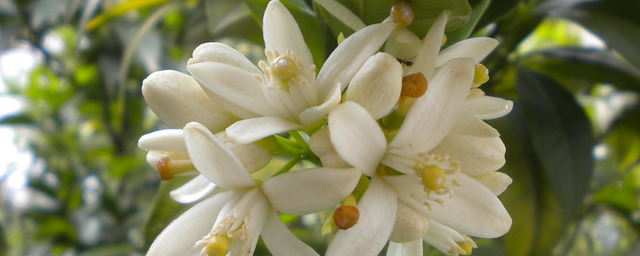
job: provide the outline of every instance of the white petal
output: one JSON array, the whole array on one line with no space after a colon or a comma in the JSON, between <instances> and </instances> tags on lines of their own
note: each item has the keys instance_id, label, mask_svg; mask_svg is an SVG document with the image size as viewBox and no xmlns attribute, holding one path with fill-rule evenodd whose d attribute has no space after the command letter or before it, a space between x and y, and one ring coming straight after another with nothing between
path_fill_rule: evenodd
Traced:
<instances>
[{"instance_id":1,"label":"white petal","mask_svg":"<svg viewBox=\"0 0 640 256\"><path fill-rule=\"evenodd\" d=\"M254 186L255 183L241 163L225 145L217 140L214 135L203 126L197 123L189 123L184 128L186 145L192 161L197 170L213 183L228 189L233 189Z\"/></svg>"},{"instance_id":2,"label":"white petal","mask_svg":"<svg viewBox=\"0 0 640 256\"><path fill-rule=\"evenodd\" d=\"M392 229L396 213L397 202L397 198L392 188L385 184L382 180L374 178L361 199L358 204L360 216L358 222L352 227L346 230L341 230L337 232L330 244L325 255L330 256L358 255L361 256L377 255L382 250L388 239Z\"/></svg>"},{"instance_id":3,"label":"white petal","mask_svg":"<svg viewBox=\"0 0 640 256\"><path fill-rule=\"evenodd\" d=\"M402 67L396 59L387 53L377 53L367 60L361 69L356 73L348 87L346 93L346 100L355 102L367 109L375 120L382 118L390 112L399 99L402 88Z\"/></svg>"},{"instance_id":4,"label":"white petal","mask_svg":"<svg viewBox=\"0 0 640 256\"><path fill-rule=\"evenodd\" d=\"M328 127L323 127L312 135L308 143L309 147L315 155L319 157L324 167L339 168L348 166L348 164L339 156L330 140L329 130Z\"/></svg>"},{"instance_id":5,"label":"white petal","mask_svg":"<svg viewBox=\"0 0 640 256\"><path fill-rule=\"evenodd\" d=\"M360 176L360 172L354 168L346 169L318 168L290 172L270 178L263 182L262 187L274 208L283 213L297 215L315 212L334 206L341 201L353 191L359 180Z\"/></svg>"},{"instance_id":6,"label":"white petal","mask_svg":"<svg viewBox=\"0 0 640 256\"><path fill-rule=\"evenodd\" d=\"M389 145L390 148L414 148L415 152L427 152L437 145L453 126L462 108L472 81L474 72L474 63L469 59L456 59L449 62L439 70L430 83L426 93L415 101L408 113L402 126L399 130L396 136Z\"/></svg>"},{"instance_id":7,"label":"white petal","mask_svg":"<svg viewBox=\"0 0 640 256\"><path fill-rule=\"evenodd\" d=\"M423 242L422 238L410 242L404 243L400 243L390 242L387 251L387 256L423 256Z\"/></svg>"},{"instance_id":8,"label":"white petal","mask_svg":"<svg viewBox=\"0 0 640 256\"><path fill-rule=\"evenodd\" d=\"M212 183L202 175L199 175L194 178L188 182L181 186L171 191L170 194L171 198L178 202L183 204L187 204L192 203L203 198L207 195L215 190L216 185Z\"/></svg>"},{"instance_id":9,"label":"white petal","mask_svg":"<svg viewBox=\"0 0 640 256\"><path fill-rule=\"evenodd\" d=\"M417 56L413 64L407 73L408 74L419 73L417 72L423 73L428 80L432 77L436 61L443 38L444 32L448 19L449 13L445 11L438 16L423 39L423 45L418 49Z\"/></svg>"},{"instance_id":10,"label":"white petal","mask_svg":"<svg viewBox=\"0 0 640 256\"><path fill-rule=\"evenodd\" d=\"M196 242L209 233L214 224L221 209L229 198L231 193L222 193L216 195L201 202L185 212L172 222L157 236L147 252L146 256L163 256L186 255L199 255L201 249L194 246Z\"/></svg>"},{"instance_id":11,"label":"white petal","mask_svg":"<svg viewBox=\"0 0 640 256\"><path fill-rule=\"evenodd\" d=\"M314 2L326 9L330 14L355 31L357 31L365 27L365 24L352 12L347 8L338 2L334 0L314 0Z\"/></svg>"},{"instance_id":12,"label":"white petal","mask_svg":"<svg viewBox=\"0 0 640 256\"><path fill-rule=\"evenodd\" d=\"M186 147L184 141L184 134L182 129L165 129L142 135L138 141L138 147L147 150L159 151L168 152L187 152Z\"/></svg>"},{"instance_id":13,"label":"white petal","mask_svg":"<svg viewBox=\"0 0 640 256\"><path fill-rule=\"evenodd\" d=\"M172 126L182 128L186 123L194 121L201 123L214 131L218 131L224 129L234 121L233 115L228 112L219 105L210 99L200 86L196 80L190 76L176 71L168 70L151 73L143 82L142 87L142 92L146 102L153 111L158 117Z\"/></svg>"},{"instance_id":14,"label":"white petal","mask_svg":"<svg viewBox=\"0 0 640 256\"><path fill-rule=\"evenodd\" d=\"M192 75L201 83L203 87L208 93L217 95L227 100L235 105L253 113L261 115L277 115L276 111L272 109L259 86L263 86L259 80L257 75L236 67L227 64L214 62L201 62L199 63L189 64L187 68Z\"/></svg>"},{"instance_id":15,"label":"white petal","mask_svg":"<svg viewBox=\"0 0 640 256\"><path fill-rule=\"evenodd\" d=\"M492 191L495 195L499 195L506 190L507 187L512 183L512 179L506 174L501 172L492 172L487 174L479 176L473 177L480 182Z\"/></svg>"},{"instance_id":16,"label":"white petal","mask_svg":"<svg viewBox=\"0 0 640 256\"><path fill-rule=\"evenodd\" d=\"M480 62L500 43L496 39L485 37L476 37L461 41L441 51L438 57L436 63L436 67L444 64L450 60L456 58L472 58L476 64Z\"/></svg>"},{"instance_id":17,"label":"white petal","mask_svg":"<svg viewBox=\"0 0 640 256\"><path fill-rule=\"evenodd\" d=\"M453 190L453 194L450 198L449 195L436 196L445 203L441 204L431 204L431 215L432 219L443 224L468 235L483 238L495 238L503 235L510 229L512 221L508 213L502 204L492 191L480 183L463 173L458 173L447 177L448 181L447 184ZM451 180L456 180L459 186L451 184Z\"/></svg>"},{"instance_id":18,"label":"white petal","mask_svg":"<svg viewBox=\"0 0 640 256\"><path fill-rule=\"evenodd\" d=\"M458 232L452 229L437 222L432 220L430 224L430 228L427 233L424 237L424 241L444 253L450 254L448 253L454 254L463 249L456 242L462 242L466 241L465 237Z\"/></svg>"},{"instance_id":19,"label":"white petal","mask_svg":"<svg viewBox=\"0 0 640 256\"><path fill-rule=\"evenodd\" d=\"M282 119L277 117L259 117L257 118L247 119L239 121L230 126L226 129L226 133L233 142L241 144L253 142L278 133L284 132L302 127L300 124Z\"/></svg>"},{"instance_id":20,"label":"white petal","mask_svg":"<svg viewBox=\"0 0 640 256\"><path fill-rule=\"evenodd\" d=\"M339 104L342 95L339 87L335 87L333 91L329 94L327 99L320 105L306 109L300 113L299 118L303 125L311 125L323 118L325 118L330 111L332 109Z\"/></svg>"},{"instance_id":21,"label":"white petal","mask_svg":"<svg viewBox=\"0 0 640 256\"><path fill-rule=\"evenodd\" d=\"M188 65L205 62L212 62L225 64L242 69L250 73L258 74L262 74L261 70L241 53L233 48L221 43L213 42L205 43L200 45L194 50L192 58L188 60Z\"/></svg>"},{"instance_id":22,"label":"white petal","mask_svg":"<svg viewBox=\"0 0 640 256\"><path fill-rule=\"evenodd\" d=\"M454 135L453 134L445 137L431 152L450 156L452 160L460 162L463 172L473 176L485 174L500 169L505 163L505 155L506 149L500 137L478 137L462 135Z\"/></svg>"},{"instance_id":23,"label":"white petal","mask_svg":"<svg viewBox=\"0 0 640 256\"><path fill-rule=\"evenodd\" d=\"M311 256L316 255L320 255L315 250L300 240L284 225L275 211L271 211L267 218L262 230L262 238L270 253L275 256L303 255L307 255Z\"/></svg>"},{"instance_id":24,"label":"white petal","mask_svg":"<svg viewBox=\"0 0 640 256\"><path fill-rule=\"evenodd\" d=\"M342 42L332 53L325 62L318 75L317 81L321 95L326 95L336 86L340 84L342 92L349 82L369 57L373 55L382 45L392 31L395 26L395 23L384 23L382 24L374 24L357 31Z\"/></svg>"},{"instance_id":25,"label":"white petal","mask_svg":"<svg viewBox=\"0 0 640 256\"><path fill-rule=\"evenodd\" d=\"M336 150L345 161L353 166L358 168L367 175L371 176L375 170L386 151L386 139L381 129L372 117L364 108L353 102L345 102L333 110L329 115L328 121L331 140Z\"/></svg>"},{"instance_id":26,"label":"white petal","mask_svg":"<svg viewBox=\"0 0 640 256\"><path fill-rule=\"evenodd\" d=\"M465 106L465 109L476 116L481 119L493 119L505 116L511 111L513 107L513 103L512 101L490 96L485 96L478 98L468 100Z\"/></svg>"},{"instance_id":27,"label":"white petal","mask_svg":"<svg viewBox=\"0 0 640 256\"><path fill-rule=\"evenodd\" d=\"M403 243L422 238L429 228L429 223L430 221L428 217L416 211L410 206L400 200L398 203L397 211L393 229L391 234L389 240L393 242L399 242Z\"/></svg>"},{"instance_id":28,"label":"white petal","mask_svg":"<svg viewBox=\"0 0 640 256\"><path fill-rule=\"evenodd\" d=\"M286 54L289 50L295 53L296 57L300 59L305 67L308 67L314 64L310 51L294 18L284 6L278 1L270 1L265 11L263 19L263 33L266 51L276 51L282 54Z\"/></svg>"},{"instance_id":29,"label":"white petal","mask_svg":"<svg viewBox=\"0 0 640 256\"><path fill-rule=\"evenodd\" d=\"M463 135L467 135L481 137L499 137L499 132L495 129L479 118L475 116L467 111L461 111L451 131L452 134Z\"/></svg>"},{"instance_id":30,"label":"white petal","mask_svg":"<svg viewBox=\"0 0 640 256\"><path fill-rule=\"evenodd\" d=\"M247 171L252 173L261 169L271 160L272 154L269 143L254 143L240 144L233 142L225 132L215 133L216 138L230 149L234 156L240 161Z\"/></svg>"},{"instance_id":31,"label":"white petal","mask_svg":"<svg viewBox=\"0 0 640 256\"><path fill-rule=\"evenodd\" d=\"M422 40L407 28L396 28L390 36L386 42L384 47L384 51L392 55L397 58L405 60L413 60L416 56L416 54L422 45Z\"/></svg>"}]
</instances>

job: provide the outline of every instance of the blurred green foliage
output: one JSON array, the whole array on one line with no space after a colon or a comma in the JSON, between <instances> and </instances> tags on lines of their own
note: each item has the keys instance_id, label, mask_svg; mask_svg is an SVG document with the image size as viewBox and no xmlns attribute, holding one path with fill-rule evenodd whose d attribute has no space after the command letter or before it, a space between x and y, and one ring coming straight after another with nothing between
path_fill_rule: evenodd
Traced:
<instances>
[{"instance_id":1,"label":"blurred green foliage","mask_svg":"<svg viewBox=\"0 0 640 256\"><path fill-rule=\"evenodd\" d=\"M0 5L0 52L26 46L41 60L24 81L5 81L11 94L24 98L28 103L24 111L1 119L2 124L32 130L31 149L42 165L27 173L30 200L46 202L23 208L10 207L11 194L4 195L0 212L0 255L140 255L163 227L188 207L174 203L166 193L184 181L161 182L144 161L144 153L136 147L136 140L144 133L166 127L146 107L140 91L141 81L151 72L162 69L185 70L186 61L197 44L209 41L221 41L233 45L254 60L261 59L261 17L268 0L106 1L46 0L1 0ZM580 0L481 0L459 1L411 1L417 17L410 29L422 37L440 10L450 9L453 17L448 26L448 45L471 36L491 36L502 43L485 62L491 73L491 80L482 87L489 94L511 99L515 102L513 112L506 118L492 122L501 133L507 147L507 164L503 169L515 181L501 197L514 221L511 231L501 239L477 241L480 246L472 255L640 255L640 106L638 102L640 87L640 21L637 17L640 2L629 0L584 1ZM349 35L353 31L311 1L282 0L298 22L318 67L337 44L337 34ZM378 22L387 16L393 0L338 0L368 24ZM306 227L301 218L285 218L295 233L321 252L325 246L318 226ZM589 32L597 36L596 44L585 41ZM57 40L62 48L50 44L48 40ZM438 255L436 251L426 250L425 254ZM260 246L256 254L267 253ZM8 182L4 173L0 183Z\"/></svg>"}]
</instances>

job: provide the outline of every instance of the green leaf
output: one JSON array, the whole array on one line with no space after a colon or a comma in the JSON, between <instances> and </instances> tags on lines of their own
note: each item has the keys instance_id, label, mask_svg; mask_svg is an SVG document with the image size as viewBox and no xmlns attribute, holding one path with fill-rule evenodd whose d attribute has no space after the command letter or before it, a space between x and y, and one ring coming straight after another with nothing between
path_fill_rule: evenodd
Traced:
<instances>
[{"instance_id":1,"label":"green leaf","mask_svg":"<svg viewBox=\"0 0 640 256\"><path fill-rule=\"evenodd\" d=\"M577 84L576 80L587 82L592 85L596 83L611 83L622 89L640 89L640 70L629 64L609 50L603 49L596 49L574 48L566 47L568 48L553 48L535 52L524 57L520 60L520 64L545 74L553 78L557 81L567 81L562 84L570 85Z\"/></svg>"},{"instance_id":2,"label":"green leaf","mask_svg":"<svg viewBox=\"0 0 640 256\"><path fill-rule=\"evenodd\" d=\"M492 1L490 0L481 0L473 3L472 10L470 16L470 20L461 27L451 32L447 37L447 45L450 45L454 43L465 39L469 37L476 28L480 20L484 15Z\"/></svg>"},{"instance_id":3,"label":"green leaf","mask_svg":"<svg viewBox=\"0 0 640 256\"><path fill-rule=\"evenodd\" d=\"M144 243L143 248L145 252L148 249L155 238L167 225L190 207L191 206L178 204L170 197L169 192L186 182L188 178L175 178L171 180L162 182L157 192L157 195L151 208L150 209L150 213L142 229L144 236Z\"/></svg>"},{"instance_id":4,"label":"green leaf","mask_svg":"<svg viewBox=\"0 0 640 256\"><path fill-rule=\"evenodd\" d=\"M115 244L99 247L93 248L89 250L83 252L80 256L110 256L131 255L134 251L134 247L130 244Z\"/></svg>"},{"instance_id":5,"label":"green leaf","mask_svg":"<svg viewBox=\"0 0 640 256\"><path fill-rule=\"evenodd\" d=\"M492 1L484 14L480 19L477 26L478 28L482 28L501 19L523 1L521 0L495 0L497 1Z\"/></svg>"},{"instance_id":6,"label":"green leaf","mask_svg":"<svg viewBox=\"0 0 640 256\"><path fill-rule=\"evenodd\" d=\"M569 8L564 8L556 14L560 17L575 21L599 36L610 46L620 52L622 56L637 67L640 68L640 48L636 45L640 40L640 20L637 15L640 8L640 2L628 0L611 0L607 1L589 1L578 4Z\"/></svg>"},{"instance_id":7,"label":"green leaf","mask_svg":"<svg viewBox=\"0 0 640 256\"><path fill-rule=\"evenodd\" d=\"M513 182L509 187L500 197L513 220L512 228L504 237L504 247L505 255L513 256L550 255L551 250L562 235L562 231L566 222L563 221L561 208L558 201L551 192L549 182L544 176L541 163L533 146L532 135L526 126L524 117L521 108L516 104L508 117L494 122L495 127L501 132L501 136L507 148L506 157L507 161L502 170L512 178Z\"/></svg>"},{"instance_id":8,"label":"green leaf","mask_svg":"<svg viewBox=\"0 0 640 256\"><path fill-rule=\"evenodd\" d=\"M464 25L469 19L471 8L467 0L432 0L430 1L410 1L414 14L414 18L412 23L408 28L420 37L424 36L436 18L445 10L450 11L449 23L447 25L447 30L451 31ZM362 19L365 24L371 24L381 22L389 16L390 9L398 0L337 0L340 2Z\"/></svg>"},{"instance_id":9,"label":"green leaf","mask_svg":"<svg viewBox=\"0 0 640 256\"><path fill-rule=\"evenodd\" d=\"M11 115L5 116L0 117L0 124L30 124L35 123L33 119L30 115L26 114L19 114L15 115Z\"/></svg>"},{"instance_id":10,"label":"green leaf","mask_svg":"<svg viewBox=\"0 0 640 256\"><path fill-rule=\"evenodd\" d=\"M554 194L561 206L566 219L572 218L581 205L583 198L587 191L594 167L591 151L594 141L589 122L585 114L572 95L550 79L525 69L518 69L516 77L516 88L519 96L526 128L530 134L535 154Z\"/></svg>"},{"instance_id":11,"label":"green leaf","mask_svg":"<svg viewBox=\"0 0 640 256\"><path fill-rule=\"evenodd\" d=\"M261 29L260 28L253 18L250 10L244 2L240 1L205 1L204 6L207 20L208 30L215 37L235 37L244 38L257 43L262 43Z\"/></svg>"}]
</instances>

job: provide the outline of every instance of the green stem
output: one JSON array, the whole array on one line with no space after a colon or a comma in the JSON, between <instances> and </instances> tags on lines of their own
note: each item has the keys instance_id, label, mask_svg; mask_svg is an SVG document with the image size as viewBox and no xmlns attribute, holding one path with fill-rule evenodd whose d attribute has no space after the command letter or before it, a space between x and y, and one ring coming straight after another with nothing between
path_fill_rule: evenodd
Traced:
<instances>
[{"instance_id":1,"label":"green stem","mask_svg":"<svg viewBox=\"0 0 640 256\"><path fill-rule=\"evenodd\" d=\"M297 156L299 157L293 157L272 176L275 176L287 172L293 168L296 164L302 160L302 156Z\"/></svg>"}]
</instances>

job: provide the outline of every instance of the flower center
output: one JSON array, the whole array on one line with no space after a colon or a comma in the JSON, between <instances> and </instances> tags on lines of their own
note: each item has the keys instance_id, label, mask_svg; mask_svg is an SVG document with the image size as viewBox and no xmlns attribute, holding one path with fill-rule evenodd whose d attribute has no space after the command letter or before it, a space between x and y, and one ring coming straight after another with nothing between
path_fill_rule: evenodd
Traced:
<instances>
[{"instance_id":1,"label":"flower center","mask_svg":"<svg viewBox=\"0 0 640 256\"><path fill-rule=\"evenodd\" d=\"M436 195L451 194L451 190L447 183L455 185L459 183L455 180L449 180L447 176L454 174L460 171L460 166L459 162L450 160L448 156L433 154L423 154L418 154L419 158L413 168L417 175L421 180L424 191L428 197L431 193L435 193ZM436 202L440 203L437 199Z\"/></svg>"},{"instance_id":2,"label":"flower center","mask_svg":"<svg viewBox=\"0 0 640 256\"><path fill-rule=\"evenodd\" d=\"M230 238L224 235L217 235L212 237L211 236L210 242L206 244L206 245L203 250L203 254L209 256L224 256L229 252L230 244Z\"/></svg>"},{"instance_id":3,"label":"flower center","mask_svg":"<svg viewBox=\"0 0 640 256\"><path fill-rule=\"evenodd\" d=\"M287 80L295 76L298 72L298 68L294 60L291 56L285 55L281 55L272 61L271 68L272 73L277 77L282 80Z\"/></svg>"}]
</instances>

